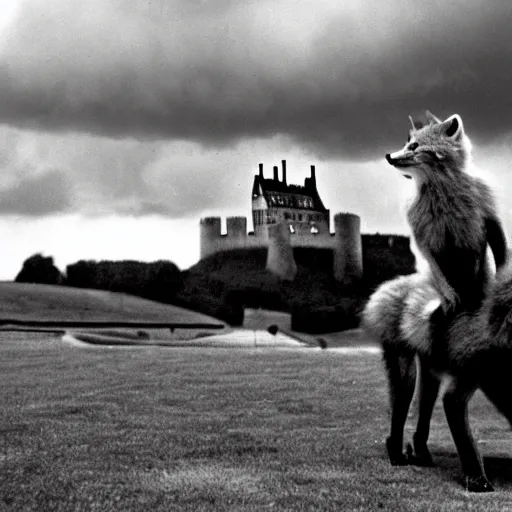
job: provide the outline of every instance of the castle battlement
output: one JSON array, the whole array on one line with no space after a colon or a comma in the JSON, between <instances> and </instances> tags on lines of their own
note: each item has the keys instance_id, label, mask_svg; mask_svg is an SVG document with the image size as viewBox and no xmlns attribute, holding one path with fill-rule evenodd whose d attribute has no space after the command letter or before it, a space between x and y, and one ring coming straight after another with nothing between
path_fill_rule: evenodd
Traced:
<instances>
[{"instance_id":1,"label":"castle battlement","mask_svg":"<svg viewBox=\"0 0 512 512\"><path fill-rule=\"evenodd\" d=\"M260 238L268 241L268 237L263 236L252 231L247 231L248 222L248 218L243 216L226 217L226 233L222 233L222 217L218 216L201 218L200 223L201 234L203 232L208 239L219 239L229 237L235 237L239 238L252 237ZM359 216L351 213L339 213L334 216L334 231L322 231L309 228L308 231L312 240L324 238L330 238L335 237L341 234L346 234L350 226L354 226L359 223ZM290 223L293 227L290 232L292 238L297 238L305 235L297 226Z\"/></svg>"},{"instance_id":2,"label":"castle battlement","mask_svg":"<svg viewBox=\"0 0 512 512\"><path fill-rule=\"evenodd\" d=\"M362 252L361 247L360 220L359 216L349 213L339 213L334 216L334 232L294 231L288 225L289 242L292 248L307 248L328 249L333 251L335 256L335 274L338 266L345 274L347 265L361 266ZM200 225L200 250L202 259L219 252L241 249L268 248L273 243L267 231L259 234L252 232L247 232L247 217L226 217L226 234L221 232L222 217L209 217L201 219Z\"/></svg>"}]
</instances>

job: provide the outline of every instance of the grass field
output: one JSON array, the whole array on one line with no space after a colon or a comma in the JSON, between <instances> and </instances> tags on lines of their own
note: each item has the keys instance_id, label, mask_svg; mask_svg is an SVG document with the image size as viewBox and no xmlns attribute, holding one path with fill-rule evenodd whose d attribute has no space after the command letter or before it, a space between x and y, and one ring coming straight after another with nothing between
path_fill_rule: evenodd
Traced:
<instances>
[{"instance_id":1,"label":"grass field","mask_svg":"<svg viewBox=\"0 0 512 512\"><path fill-rule=\"evenodd\" d=\"M9 282L0 282L0 319L88 321L158 321L192 323L205 322L222 323L218 320L189 310L144 299L126 294L105 291L75 288L62 286L19 283Z\"/></svg>"},{"instance_id":2,"label":"grass field","mask_svg":"<svg viewBox=\"0 0 512 512\"><path fill-rule=\"evenodd\" d=\"M434 414L431 445L437 468L391 468L382 447L388 428L387 394L379 355L343 355L327 350L246 350L165 348L152 347L121 349L72 347L47 334L0 333L0 510L75 511L224 511L341 511L360 510L427 511L499 511L512 509L512 439L507 424L479 393L472 402L470 411L473 427L497 493L470 496L461 486L459 462L439 404Z\"/></svg>"}]
</instances>

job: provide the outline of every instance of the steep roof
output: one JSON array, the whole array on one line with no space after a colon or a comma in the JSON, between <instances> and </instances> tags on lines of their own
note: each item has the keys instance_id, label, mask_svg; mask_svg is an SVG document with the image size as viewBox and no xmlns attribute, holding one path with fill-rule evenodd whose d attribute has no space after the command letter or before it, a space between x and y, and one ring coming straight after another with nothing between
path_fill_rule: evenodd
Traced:
<instances>
[{"instance_id":1,"label":"steep roof","mask_svg":"<svg viewBox=\"0 0 512 512\"><path fill-rule=\"evenodd\" d=\"M316 179L312 170L312 176L305 179L304 186L287 183L278 179L272 179L264 178L261 174L255 175L252 193L254 197L260 195L260 187L268 204L271 204L271 197L277 194L286 194L288 198L288 204L284 205L274 205L272 206L312 210L323 212L327 211L318 193L316 185ZM312 206L305 206L302 200L303 197L310 198L312 202Z\"/></svg>"}]
</instances>

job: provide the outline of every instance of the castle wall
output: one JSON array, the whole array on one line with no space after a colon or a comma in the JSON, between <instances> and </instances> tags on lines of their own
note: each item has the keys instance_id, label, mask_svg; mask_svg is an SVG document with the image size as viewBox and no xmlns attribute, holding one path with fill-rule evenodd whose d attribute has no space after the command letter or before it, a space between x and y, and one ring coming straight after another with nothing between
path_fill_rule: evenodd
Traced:
<instances>
[{"instance_id":1,"label":"castle wall","mask_svg":"<svg viewBox=\"0 0 512 512\"><path fill-rule=\"evenodd\" d=\"M325 228L318 233L311 233L310 227L291 233L287 224L275 224L283 227L289 234L289 243L291 247L331 249L334 253L333 273L336 279L347 283L362 277L362 249L360 229L360 219L357 215L349 214L337 214L334 218L335 233L331 234ZM227 234L221 235L221 217L209 217L201 220L200 229L200 240L201 260L217 252L238 249L265 248L269 247L269 230L275 226L270 226L265 230L255 234L247 234L247 219L243 217L227 217ZM277 269L276 257L272 256L270 260ZM281 227L274 234L282 238ZM280 254L284 251L275 251L275 254Z\"/></svg>"},{"instance_id":2,"label":"castle wall","mask_svg":"<svg viewBox=\"0 0 512 512\"><path fill-rule=\"evenodd\" d=\"M327 232L312 234L309 229L299 232L297 232L291 235L291 245L294 247L308 247L330 249L335 249L338 245L336 234L332 234Z\"/></svg>"},{"instance_id":3,"label":"castle wall","mask_svg":"<svg viewBox=\"0 0 512 512\"><path fill-rule=\"evenodd\" d=\"M247 234L247 221L246 217L227 217L226 222L227 231L225 235L221 234L221 217L208 217L200 220L200 258L203 259L218 252L244 248L264 248L268 246L268 237L265 233L262 237Z\"/></svg>"},{"instance_id":4,"label":"castle wall","mask_svg":"<svg viewBox=\"0 0 512 512\"><path fill-rule=\"evenodd\" d=\"M227 236L236 239L245 239L247 236L247 217L228 217L226 220Z\"/></svg>"},{"instance_id":5,"label":"castle wall","mask_svg":"<svg viewBox=\"0 0 512 512\"><path fill-rule=\"evenodd\" d=\"M246 217L227 217L226 222L227 232L223 236L221 233L221 221L220 217L208 217L201 220L200 227L200 255L201 259L209 256L217 252L243 248L253 248L268 247L268 230L269 226L253 235L247 233L247 221ZM299 230L299 224L295 223L296 232L290 234L290 242L293 247L311 247L335 249L338 245L337 237L326 231L326 225L319 225L320 232L315 234L311 233L309 225L307 228Z\"/></svg>"}]
</instances>

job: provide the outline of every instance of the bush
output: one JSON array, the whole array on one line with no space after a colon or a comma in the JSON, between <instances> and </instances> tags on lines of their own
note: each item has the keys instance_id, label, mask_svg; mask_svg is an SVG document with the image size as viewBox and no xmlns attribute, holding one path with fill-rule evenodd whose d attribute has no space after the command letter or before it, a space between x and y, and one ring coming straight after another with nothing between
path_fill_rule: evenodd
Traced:
<instances>
[{"instance_id":1,"label":"bush","mask_svg":"<svg viewBox=\"0 0 512 512\"><path fill-rule=\"evenodd\" d=\"M292 308L291 326L292 330L312 334L323 334L331 332L337 332L353 328L358 327L360 319L360 314L363 304L363 300L357 296L352 298L344 298L337 304L333 306L324 306L315 308L305 307L299 305Z\"/></svg>"},{"instance_id":2,"label":"bush","mask_svg":"<svg viewBox=\"0 0 512 512\"><path fill-rule=\"evenodd\" d=\"M62 284L63 280L63 277L60 271L55 265L52 257L45 257L40 253L32 255L24 261L22 268L15 278L15 282L46 284Z\"/></svg>"},{"instance_id":3,"label":"bush","mask_svg":"<svg viewBox=\"0 0 512 512\"><path fill-rule=\"evenodd\" d=\"M67 266L67 274L66 285L75 287L100 289L127 293L166 303L173 302L182 284L181 272L173 262L161 260L151 263L127 260L119 261L87 261L81 260L73 264Z\"/></svg>"},{"instance_id":4,"label":"bush","mask_svg":"<svg viewBox=\"0 0 512 512\"><path fill-rule=\"evenodd\" d=\"M221 320L227 323L231 326L242 326L244 321L244 308L242 304L226 302L225 301L218 309L215 316Z\"/></svg>"},{"instance_id":5,"label":"bush","mask_svg":"<svg viewBox=\"0 0 512 512\"><path fill-rule=\"evenodd\" d=\"M177 293L180 289L182 285L182 279L180 270L175 264L169 261L158 261L147 265L147 277L142 290L142 295L153 300L164 302L169 302L173 301Z\"/></svg>"},{"instance_id":6,"label":"bush","mask_svg":"<svg viewBox=\"0 0 512 512\"><path fill-rule=\"evenodd\" d=\"M177 301L177 305L218 319L232 326L242 326L244 319L244 308L243 304L233 300L235 296L222 295L221 297L212 295L205 293L198 293L188 297Z\"/></svg>"},{"instance_id":7,"label":"bush","mask_svg":"<svg viewBox=\"0 0 512 512\"><path fill-rule=\"evenodd\" d=\"M245 307L256 309L259 308L270 310L279 310L283 309L283 301L280 292L276 290L265 289L252 287L246 287L240 289L230 290L227 292L224 301L231 304L239 304Z\"/></svg>"}]
</instances>

